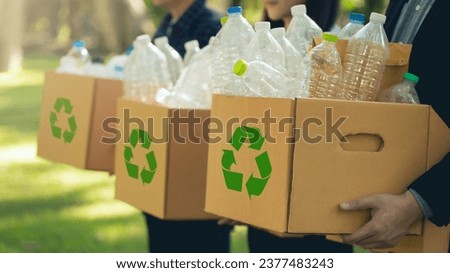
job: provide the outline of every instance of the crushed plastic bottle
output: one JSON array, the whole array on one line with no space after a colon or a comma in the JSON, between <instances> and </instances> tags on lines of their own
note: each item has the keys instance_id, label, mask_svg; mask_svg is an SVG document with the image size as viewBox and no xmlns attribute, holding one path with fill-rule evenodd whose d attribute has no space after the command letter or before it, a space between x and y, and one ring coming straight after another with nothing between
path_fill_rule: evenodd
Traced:
<instances>
[{"instance_id":1,"label":"crushed plastic bottle","mask_svg":"<svg viewBox=\"0 0 450 273\"><path fill-rule=\"evenodd\" d=\"M290 8L293 17L291 21L287 30L286 37L290 41L300 54L302 58L306 55L308 48L312 43L313 37L321 37L323 33L321 29L307 14L307 10L305 5L297 5Z\"/></svg>"},{"instance_id":2,"label":"crushed plastic bottle","mask_svg":"<svg viewBox=\"0 0 450 273\"><path fill-rule=\"evenodd\" d=\"M255 60L260 60L287 75L286 62L286 56L282 47L273 36L270 31L270 22L257 22L255 25L255 29L256 33L255 35L246 48L244 52L244 59L248 62Z\"/></svg>"},{"instance_id":3,"label":"crushed plastic bottle","mask_svg":"<svg viewBox=\"0 0 450 273\"><path fill-rule=\"evenodd\" d=\"M383 75L385 65L389 56L389 45L387 37L383 27L386 17L381 14L373 12L370 17L370 22L366 25L351 38L348 45L345 59L343 65L343 88L340 95L340 99L351 100L375 101L378 96L379 88Z\"/></svg>"},{"instance_id":4,"label":"crushed plastic bottle","mask_svg":"<svg viewBox=\"0 0 450 273\"><path fill-rule=\"evenodd\" d=\"M85 42L81 40L77 40L73 42L73 46L67 54L61 58L59 66L56 71L60 73L79 74L83 74L85 69L86 65L90 64L91 58L89 53L85 46Z\"/></svg>"},{"instance_id":5,"label":"crushed plastic bottle","mask_svg":"<svg viewBox=\"0 0 450 273\"><path fill-rule=\"evenodd\" d=\"M420 102L415 86L419 82L419 77L411 73L404 73L404 80L400 83L393 86L381 92L378 98L378 101L385 102L407 103L416 104L420 104Z\"/></svg>"},{"instance_id":6,"label":"crushed plastic bottle","mask_svg":"<svg viewBox=\"0 0 450 273\"><path fill-rule=\"evenodd\" d=\"M108 61L106 66L107 66L109 77L113 78L114 79L123 80L124 78L124 70L125 64L127 60L133 49L134 48L130 45L124 53L119 55L114 56Z\"/></svg>"},{"instance_id":7,"label":"crushed plastic bottle","mask_svg":"<svg viewBox=\"0 0 450 273\"><path fill-rule=\"evenodd\" d=\"M365 19L365 15L360 13L350 13L349 18L349 23L340 31L339 36L338 34L339 39L348 39L354 36L358 31L364 27Z\"/></svg>"},{"instance_id":8,"label":"crushed plastic bottle","mask_svg":"<svg viewBox=\"0 0 450 273\"><path fill-rule=\"evenodd\" d=\"M166 57L168 63L168 67L170 74L172 83L175 83L178 79L183 68L184 67L182 58L178 52L172 47L170 45L167 37L163 36L158 38L154 41L156 46L163 52Z\"/></svg>"},{"instance_id":9,"label":"crushed plastic bottle","mask_svg":"<svg viewBox=\"0 0 450 273\"><path fill-rule=\"evenodd\" d=\"M221 37L216 42L217 46L213 49L212 56L213 90L217 93L240 96L244 91L244 86L240 77L236 76L233 72L233 67L238 60L243 58L245 48L250 42L254 36L255 33L252 27L242 15L242 8L239 6L233 6L228 9L228 19L221 32Z\"/></svg>"}]
</instances>

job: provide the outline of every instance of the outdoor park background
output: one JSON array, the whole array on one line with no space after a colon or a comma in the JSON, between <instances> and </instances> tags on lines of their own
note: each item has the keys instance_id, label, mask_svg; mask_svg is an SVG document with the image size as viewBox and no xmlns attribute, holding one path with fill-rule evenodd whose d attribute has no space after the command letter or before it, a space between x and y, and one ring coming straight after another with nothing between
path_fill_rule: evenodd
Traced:
<instances>
[{"instance_id":1,"label":"outdoor park background","mask_svg":"<svg viewBox=\"0 0 450 273\"><path fill-rule=\"evenodd\" d=\"M53 163L36 157L36 148L44 73L57 67L59 58L69 50L72 40L84 38L92 56L101 56L107 59L113 55L121 53L141 33L153 33L164 14L164 10L154 8L149 0L0 0L0 252L146 252L146 227L141 213L127 204L114 199L114 177L102 172L80 170L63 164ZM340 27L346 25L349 11L363 12L368 17L371 11L384 12L387 0L342 0L338 23ZM246 18L253 23L262 17L262 0L230 1L208 0L208 5L223 13L229 5L241 4L244 8ZM240 225L232 234L232 252L247 252L246 228Z\"/></svg>"}]
</instances>

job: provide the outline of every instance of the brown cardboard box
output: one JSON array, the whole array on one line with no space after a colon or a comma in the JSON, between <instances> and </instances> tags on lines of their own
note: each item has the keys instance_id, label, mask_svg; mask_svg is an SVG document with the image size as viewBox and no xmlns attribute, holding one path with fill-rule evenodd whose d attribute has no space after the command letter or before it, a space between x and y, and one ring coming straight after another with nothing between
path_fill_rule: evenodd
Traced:
<instances>
[{"instance_id":1,"label":"brown cardboard box","mask_svg":"<svg viewBox=\"0 0 450 273\"><path fill-rule=\"evenodd\" d=\"M386 249L382 249L372 250L374 252L384 252L407 253L447 253L449 245L449 235L450 227L437 227L430 222L425 220L423 230L423 234L419 236L412 235L408 235L404 237L396 247ZM337 235L328 235L325 237L329 240L337 242L342 242L342 238Z\"/></svg>"},{"instance_id":2,"label":"brown cardboard box","mask_svg":"<svg viewBox=\"0 0 450 273\"><path fill-rule=\"evenodd\" d=\"M281 233L318 234L338 234L351 233L367 221L369 217L368 211L346 212L339 210L338 203L376 193L401 193L416 178L442 159L450 149L450 131L430 106L313 99L273 99L234 97L214 95L211 116L219 118L224 122L231 119L255 118L249 127L258 128L265 138L260 150L250 149L252 142L243 144L238 151L228 141L233 138L229 133L217 144L212 144L209 149L206 211L265 229ZM248 195L247 184L251 176L268 179L261 184L264 190ZM340 137L331 134L331 127L343 117L347 117L339 128L343 136L356 135L350 138L350 143L345 145ZM240 190L227 181L224 174L233 171L243 186ZM266 151L270 161L265 172L255 161ZM262 118L267 110L271 110L271 117L275 119L270 126L264 123ZM421 234L421 224L410 229L410 234ZM224 150L233 151L235 158L228 165L228 154ZM288 143L293 134L295 124L296 144ZM232 127L234 132L240 125L236 120ZM211 138L218 135L210 134ZM323 137L314 141L319 136Z\"/></svg>"},{"instance_id":3,"label":"brown cardboard box","mask_svg":"<svg viewBox=\"0 0 450 273\"><path fill-rule=\"evenodd\" d=\"M213 219L217 217L204 212L206 184L206 174L208 149L207 140L202 134L204 129L208 127L209 110L200 110L170 109L164 106L152 105L122 98L118 100L117 114L120 119L119 129L122 134L122 139L116 146L116 158L115 162L116 180L115 192L116 198L125 202L160 219L171 220L199 220ZM177 117L185 120L185 124L178 127ZM198 120L194 123L192 119L186 120L188 116ZM139 138L139 144L135 140Z\"/></svg>"},{"instance_id":4,"label":"brown cardboard box","mask_svg":"<svg viewBox=\"0 0 450 273\"><path fill-rule=\"evenodd\" d=\"M54 161L68 164L78 168L114 172L114 146L102 142L102 137L111 137L102 128L102 124L105 119L115 117L116 99L122 95L123 86L122 81L65 74L46 72L42 101L42 106L38 139L38 156Z\"/></svg>"}]
</instances>

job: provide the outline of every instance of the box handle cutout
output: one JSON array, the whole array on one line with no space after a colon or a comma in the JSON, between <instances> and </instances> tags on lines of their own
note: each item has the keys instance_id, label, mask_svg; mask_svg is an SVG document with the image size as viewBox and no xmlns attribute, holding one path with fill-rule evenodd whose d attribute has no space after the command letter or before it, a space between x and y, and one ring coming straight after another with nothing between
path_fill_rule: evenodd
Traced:
<instances>
[{"instance_id":1,"label":"box handle cutout","mask_svg":"<svg viewBox=\"0 0 450 273\"><path fill-rule=\"evenodd\" d=\"M347 135L340 139L340 145L342 149L346 151L359 152L379 152L383 149L384 145L384 141L381 136L376 134L362 133L358 133L356 134L351 134Z\"/></svg>"}]
</instances>

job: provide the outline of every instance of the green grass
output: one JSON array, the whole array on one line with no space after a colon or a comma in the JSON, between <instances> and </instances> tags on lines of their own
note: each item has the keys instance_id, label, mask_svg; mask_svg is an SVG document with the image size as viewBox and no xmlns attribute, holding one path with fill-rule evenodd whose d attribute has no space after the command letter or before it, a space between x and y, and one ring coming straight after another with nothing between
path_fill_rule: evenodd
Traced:
<instances>
[{"instance_id":1,"label":"green grass","mask_svg":"<svg viewBox=\"0 0 450 273\"><path fill-rule=\"evenodd\" d=\"M36 157L37 134L41 103L41 96L45 71L54 69L58 63L57 57L29 56L24 60L24 68L21 72L7 73L0 73L0 245L0 252L88 252L92 253L103 252L146 252L146 229L142 215L139 211L126 204L114 199L114 178L105 173L81 170L62 164L58 164ZM232 234L232 252L246 252L246 228L240 227Z\"/></svg>"}]
</instances>

